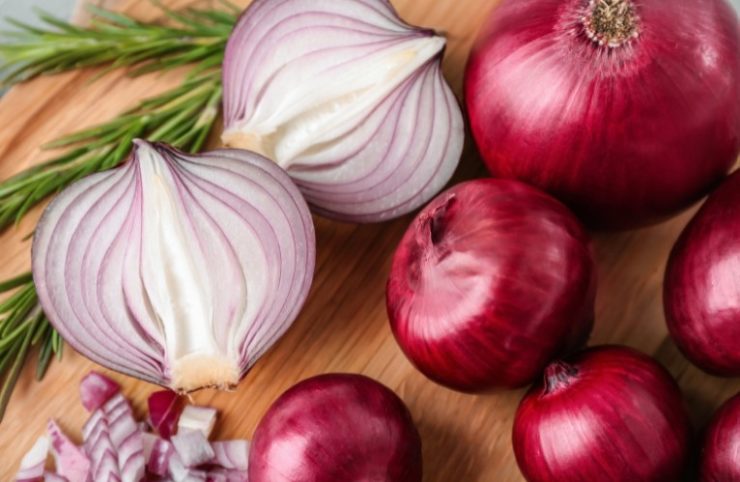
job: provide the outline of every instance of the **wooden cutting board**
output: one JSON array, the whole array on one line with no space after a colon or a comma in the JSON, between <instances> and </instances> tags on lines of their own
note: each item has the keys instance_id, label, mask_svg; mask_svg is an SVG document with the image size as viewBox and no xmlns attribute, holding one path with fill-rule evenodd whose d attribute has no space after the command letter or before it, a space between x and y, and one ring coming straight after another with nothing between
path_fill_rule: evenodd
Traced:
<instances>
[{"instance_id":1,"label":"wooden cutting board","mask_svg":"<svg viewBox=\"0 0 740 482\"><path fill-rule=\"evenodd\" d=\"M397 392L407 402L423 438L425 482L512 482L522 480L512 453L510 435L515 408L524 391L507 391L475 396L453 392L428 381L409 364L392 337L385 312L384 287L392 253L411 217L380 225L358 226L337 223L317 218L318 256L315 280L305 309L285 337L258 363L234 393L200 392L193 396L195 403L215 406L223 412L215 435L220 438L251 437L256 424L276 397L299 380L326 372L359 372L379 380ZM697 426L702 426L721 403L740 389L740 381L707 377L684 359L667 336L661 304L662 275L669 250L691 213L687 213L665 224L631 233L595 235L600 277L596 325L591 344L615 343L629 345L655 356L676 376L685 393ZM0 178L5 178L51 155L38 146L68 132L106 120L132 105L135 99L147 97L176 85L184 74L180 72L130 79L117 72L89 84L92 72L76 72L33 81L13 89L0 102ZM24 371L0 429L0 481L11 481L20 460L53 416L75 438L87 416L79 401L77 385L82 376L96 366L66 347L62 362L54 363L43 383L35 383L32 369ZM465 62L481 21L498 0L393 0L405 20L445 32L450 40L444 67L448 79L460 96ZM0 276L4 278L29 269L29 243L23 241L40 214L37 209L16 228L0 234ZM139 414L143 414L147 395L157 387L112 373L123 386ZM485 175L480 160L469 140L456 180ZM149 1L122 2L124 10L146 20L160 15ZM195 3L183 0L162 2L177 7Z\"/></svg>"}]
</instances>

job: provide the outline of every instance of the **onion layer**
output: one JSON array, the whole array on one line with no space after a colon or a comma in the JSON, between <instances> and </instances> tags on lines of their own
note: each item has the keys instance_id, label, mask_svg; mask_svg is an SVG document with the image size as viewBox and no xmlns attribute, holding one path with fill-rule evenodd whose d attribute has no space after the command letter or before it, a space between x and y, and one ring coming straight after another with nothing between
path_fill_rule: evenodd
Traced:
<instances>
[{"instance_id":1,"label":"onion layer","mask_svg":"<svg viewBox=\"0 0 740 482\"><path fill-rule=\"evenodd\" d=\"M225 127L222 139L226 145L256 151L275 161L289 173L314 209L321 214L346 221L375 222L393 218L414 210L436 194L448 181L458 163L462 151L464 135L461 110L439 67L446 40L429 30L413 27L402 21L388 1L366 0L287 0L279 1L255 0L241 17L228 43L223 66Z\"/></svg>"},{"instance_id":2,"label":"onion layer","mask_svg":"<svg viewBox=\"0 0 740 482\"><path fill-rule=\"evenodd\" d=\"M677 212L706 194L727 172L740 150L740 38L736 13L725 0L505 0L495 10L472 53L466 72L465 93L473 134L489 169L495 176L520 179L553 193L592 225L611 228L634 227L651 223Z\"/></svg>"},{"instance_id":3,"label":"onion layer","mask_svg":"<svg viewBox=\"0 0 740 482\"><path fill-rule=\"evenodd\" d=\"M628 348L608 346L588 350L565 362L556 362L548 366L543 382L533 387L523 399L517 411L513 431L514 451L520 468L529 482L677 482L681 480L688 457L691 428L680 390L670 374L650 357Z\"/></svg>"},{"instance_id":4,"label":"onion layer","mask_svg":"<svg viewBox=\"0 0 740 482\"><path fill-rule=\"evenodd\" d=\"M417 215L402 240L395 254L387 287L387 308L393 332L405 353L422 372L435 381L460 390L475 391L499 387L519 387L531 382L552 358L567 349L579 347L588 337L593 323L596 274L589 238L576 218L561 204L546 194L516 181L486 179L463 183L441 194Z\"/></svg>"},{"instance_id":5,"label":"onion layer","mask_svg":"<svg viewBox=\"0 0 740 482\"><path fill-rule=\"evenodd\" d=\"M713 193L682 234L672 252L666 272L664 286L664 307L669 330L674 340L684 354L699 367L714 374L740 377L740 173L733 174L718 190Z\"/></svg>"},{"instance_id":6,"label":"onion layer","mask_svg":"<svg viewBox=\"0 0 740 482\"><path fill-rule=\"evenodd\" d=\"M700 475L701 482L740 482L740 393L724 404L716 414L707 431L702 452Z\"/></svg>"},{"instance_id":7,"label":"onion layer","mask_svg":"<svg viewBox=\"0 0 740 482\"><path fill-rule=\"evenodd\" d=\"M410 414L402 401L388 388L364 376L344 374L332 374L315 377L299 383L287 391L272 405L256 429L249 456L249 482L303 482L310 481L333 482L364 481L383 482L422 482L421 441Z\"/></svg>"},{"instance_id":8,"label":"onion layer","mask_svg":"<svg viewBox=\"0 0 740 482\"><path fill-rule=\"evenodd\" d=\"M88 177L66 189L50 204L37 228L33 248L33 274L42 307L57 330L79 352L106 367L183 392L209 386L232 387L291 324L306 297L314 270L315 238L308 207L288 177L278 166L259 156L244 151L224 150L190 156L162 145L137 141L130 160L119 168Z\"/></svg>"}]
</instances>

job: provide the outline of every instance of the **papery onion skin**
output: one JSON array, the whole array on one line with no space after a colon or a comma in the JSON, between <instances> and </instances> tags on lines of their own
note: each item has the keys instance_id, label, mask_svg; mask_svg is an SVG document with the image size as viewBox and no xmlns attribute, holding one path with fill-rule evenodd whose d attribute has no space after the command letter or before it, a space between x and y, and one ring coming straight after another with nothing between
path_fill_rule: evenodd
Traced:
<instances>
[{"instance_id":1,"label":"papery onion skin","mask_svg":"<svg viewBox=\"0 0 740 482\"><path fill-rule=\"evenodd\" d=\"M740 146L740 37L736 13L725 0L617 0L610 2L579 0L504 0L493 12L473 49L466 72L465 95L472 131L483 158L494 176L519 179L548 191L570 206L589 225L601 228L631 228L658 222L697 201L720 181L736 159ZM601 45L588 36L584 21L596 4L601 8L609 4L633 10L631 38L617 41L618 46Z\"/></svg>"},{"instance_id":2,"label":"papery onion skin","mask_svg":"<svg viewBox=\"0 0 740 482\"><path fill-rule=\"evenodd\" d=\"M726 402L717 412L707 430L702 451L700 482L740 482L740 422L740 393Z\"/></svg>"},{"instance_id":3,"label":"papery onion skin","mask_svg":"<svg viewBox=\"0 0 740 482\"><path fill-rule=\"evenodd\" d=\"M389 1L365 0L339 0L319 2L312 0L255 0L242 15L227 44L223 68L224 94L224 145L256 151L275 161L290 174L316 213L347 222L380 222L411 212L432 198L450 179L460 159L464 141L464 123L460 106L442 74L440 65L446 41L432 31L403 23Z\"/></svg>"},{"instance_id":4,"label":"papery onion skin","mask_svg":"<svg viewBox=\"0 0 740 482\"><path fill-rule=\"evenodd\" d=\"M707 372L723 376L740 376L740 171L729 177L709 198L682 233L672 251L665 274L664 291L664 307L668 327L674 341L689 360Z\"/></svg>"},{"instance_id":5,"label":"papery onion skin","mask_svg":"<svg viewBox=\"0 0 740 482\"><path fill-rule=\"evenodd\" d=\"M523 386L533 381L551 359L565 350L579 348L586 340L593 326L596 273L589 237L573 214L549 195L516 181L481 179L460 184L439 195L416 216L396 250L387 287L387 309L393 333L407 356L429 378L454 389L473 392L503 387L511 388Z\"/></svg>"},{"instance_id":6,"label":"papery onion skin","mask_svg":"<svg viewBox=\"0 0 740 482\"><path fill-rule=\"evenodd\" d=\"M315 234L308 206L285 172L269 160L245 151L225 149L191 156L164 145L137 141L129 160L121 167L87 177L63 191L46 210L36 229L33 247L33 274L42 308L65 340L83 355L108 368L167 387L179 393L206 387L228 388L236 384L289 327L304 302L313 277L315 254Z\"/></svg>"},{"instance_id":7,"label":"papery onion skin","mask_svg":"<svg viewBox=\"0 0 740 482\"><path fill-rule=\"evenodd\" d=\"M520 468L528 482L676 482L681 480L688 460L692 430L680 389L669 373L650 357L627 347L603 346L587 350L563 362L555 362L548 367L543 381L533 387L522 400L516 414L513 431L514 451Z\"/></svg>"},{"instance_id":8,"label":"papery onion skin","mask_svg":"<svg viewBox=\"0 0 740 482\"><path fill-rule=\"evenodd\" d=\"M386 387L371 379L360 375L342 374L328 374L302 381L284 393L270 408L257 427L251 446L248 471L250 482L301 482L310 481L333 482L422 482L421 440L410 414L401 399Z\"/></svg>"}]
</instances>

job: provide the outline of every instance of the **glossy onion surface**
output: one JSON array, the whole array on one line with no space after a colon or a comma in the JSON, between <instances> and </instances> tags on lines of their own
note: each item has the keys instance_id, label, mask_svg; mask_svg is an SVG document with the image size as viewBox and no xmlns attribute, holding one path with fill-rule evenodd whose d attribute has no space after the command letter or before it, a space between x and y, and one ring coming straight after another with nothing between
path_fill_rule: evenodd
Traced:
<instances>
[{"instance_id":1,"label":"glossy onion surface","mask_svg":"<svg viewBox=\"0 0 740 482\"><path fill-rule=\"evenodd\" d=\"M388 0L254 0L240 18L227 44L223 67L224 93L224 144L261 153L286 169L316 213L350 222L377 222L397 217L423 205L445 186L460 160L464 139L464 122L460 106L444 77L440 66L447 39L433 31L404 23Z\"/></svg>"},{"instance_id":2,"label":"glossy onion surface","mask_svg":"<svg viewBox=\"0 0 740 482\"><path fill-rule=\"evenodd\" d=\"M505 0L495 8L472 53L466 72L465 93L473 134L488 167L495 177L517 178L544 189L572 207L591 227L628 228L656 222L692 204L719 182L736 159L740 145L740 38L736 13L725 0Z\"/></svg>"},{"instance_id":3,"label":"glossy onion surface","mask_svg":"<svg viewBox=\"0 0 740 482\"><path fill-rule=\"evenodd\" d=\"M691 428L680 390L668 372L650 357L628 348L607 346L587 350L565 362L555 362L547 368L543 382L533 387L521 402L516 414L513 432L514 451L520 468L529 482L678 482L684 474L685 465L688 459Z\"/></svg>"},{"instance_id":4,"label":"glossy onion surface","mask_svg":"<svg viewBox=\"0 0 740 482\"><path fill-rule=\"evenodd\" d=\"M313 277L315 253L314 230L308 207L286 173L271 161L244 150L219 150L192 156L163 145L137 141L129 160L118 168L89 176L67 188L49 205L37 227L33 247L33 275L42 308L64 339L79 352L103 366L183 392L211 386L224 388L234 386L290 326L305 300Z\"/></svg>"},{"instance_id":5,"label":"glossy onion surface","mask_svg":"<svg viewBox=\"0 0 740 482\"><path fill-rule=\"evenodd\" d=\"M714 374L728 376L740 376L740 172L734 174L717 190L713 193L682 234L672 252L666 272L664 286L664 301L666 318L671 335L684 354L694 363L705 370Z\"/></svg>"},{"instance_id":6,"label":"glossy onion surface","mask_svg":"<svg viewBox=\"0 0 740 482\"><path fill-rule=\"evenodd\" d=\"M517 181L482 179L460 184L441 194L417 215L396 250L387 287L387 308L393 332L405 353L420 370L435 381L459 390L476 391L499 387L517 387L532 382L551 359L566 349L577 347L585 341L593 324L596 272L588 237L578 221L563 205L546 194Z\"/></svg>"},{"instance_id":7,"label":"glossy onion surface","mask_svg":"<svg viewBox=\"0 0 740 482\"><path fill-rule=\"evenodd\" d=\"M700 482L740 482L740 393L723 405L715 415L707 430L702 451Z\"/></svg>"},{"instance_id":8,"label":"glossy onion surface","mask_svg":"<svg viewBox=\"0 0 740 482\"><path fill-rule=\"evenodd\" d=\"M287 391L273 404L256 429L250 452L249 482L422 482L421 441L410 414L402 401L392 391L375 381L364 376L347 374L332 374L314 377L299 383Z\"/></svg>"}]
</instances>

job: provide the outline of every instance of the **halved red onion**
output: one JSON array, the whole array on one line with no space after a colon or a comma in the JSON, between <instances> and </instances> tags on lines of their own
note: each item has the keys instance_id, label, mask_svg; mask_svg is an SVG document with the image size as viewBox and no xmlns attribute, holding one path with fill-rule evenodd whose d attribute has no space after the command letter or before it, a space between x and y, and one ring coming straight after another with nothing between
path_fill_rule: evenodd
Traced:
<instances>
[{"instance_id":1,"label":"halved red onion","mask_svg":"<svg viewBox=\"0 0 740 482\"><path fill-rule=\"evenodd\" d=\"M96 371L92 371L83 378L80 384L80 396L83 405L88 412L92 412L96 410L106 403L111 398L120 391L120 385L104 375Z\"/></svg>"},{"instance_id":2,"label":"halved red onion","mask_svg":"<svg viewBox=\"0 0 740 482\"><path fill-rule=\"evenodd\" d=\"M389 1L365 0L287 0L279 1L255 0L242 15L228 43L223 66L225 123L223 143L261 153L287 170L316 212L329 217L357 222L376 222L396 217L420 207L446 184L458 163L464 140L463 120L457 100L442 76L440 65L446 40L432 31L403 23Z\"/></svg>"},{"instance_id":3,"label":"halved red onion","mask_svg":"<svg viewBox=\"0 0 740 482\"><path fill-rule=\"evenodd\" d=\"M32 448L26 453L21 461L20 467L15 479L16 482L38 482L44 479L44 469L49 451L50 444L49 439L45 436L41 436L37 440Z\"/></svg>"},{"instance_id":4,"label":"halved red onion","mask_svg":"<svg viewBox=\"0 0 740 482\"><path fill-rule=\"evenodd\" d=\"M163 145L136 141L131 157L122 167L85 178L62 192L47 209L36 230L33 249L33 273L41 304L55 327L74 348L103 366L183 392L209 386L228 388L236 384L261 355L287 330L305 300L313 275L315 252L314 228L306 203L287 175L273 163L257 155L239 150L221 150L190 156Z\"/></svg>"}]
</instances>

